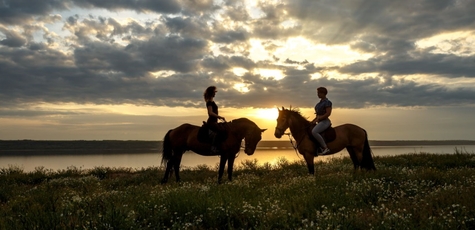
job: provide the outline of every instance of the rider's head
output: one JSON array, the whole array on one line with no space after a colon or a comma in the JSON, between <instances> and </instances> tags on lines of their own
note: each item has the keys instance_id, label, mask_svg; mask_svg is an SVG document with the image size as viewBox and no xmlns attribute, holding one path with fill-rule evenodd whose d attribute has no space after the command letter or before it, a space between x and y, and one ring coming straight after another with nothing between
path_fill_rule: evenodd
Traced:
<instances>
[{"instance_id":1,"label":"rider's head","mask_svg":"<svg viewBox=\"0 0 475 230\"><path fill-rule=\"evenodd\" d=\"M328 91L325 87L319 87L318 89L317 87L317 92L320 93L325 94L323 95L327 95Z\"/></svg>"},{"instance_id":2,"label":"rider's head","mask_svg":"<svg viewBox=\"0 0 475 230\"><path fill-rule=\"evenodd\" d=\"M207 101L211 100L215 95L217 91L217 90L216 86L209 86L205 91L203 97L204 95L204 100Z\"/></svg>"}]
</instances>

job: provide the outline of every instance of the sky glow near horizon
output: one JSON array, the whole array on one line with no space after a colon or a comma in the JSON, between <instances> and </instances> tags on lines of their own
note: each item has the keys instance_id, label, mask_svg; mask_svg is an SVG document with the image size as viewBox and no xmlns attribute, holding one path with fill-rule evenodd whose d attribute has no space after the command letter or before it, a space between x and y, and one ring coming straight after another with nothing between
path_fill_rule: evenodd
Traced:
<instances>
[{"instance_id":1,"label":"sky glow near horizon","mask_svg":"<svg viewBox=\"0 0 475 230\"><path fill-rule=\"evenodd\" d=\"M0 2L0 139L83 140L161 140L166 131L183 123L200 124L207 116L202 94L207 85L218 86L217 102L221 114L229 120L246 116L266 130L264 140L274 140L275 108L298 108L309 120L313 118L313 107L317 103L316 88L323 85L329 89L328 98L334 103L332 122L334 126L351 122L367 130L371 140L449 140L462 139L475 140L475 82L475 2L463 0L441 1L404 0L396 2L387 0L288 1L215 1L209 0L187 1L181 0L159 1L71 1L6 1Z\"/></svg>"}]
</instances>

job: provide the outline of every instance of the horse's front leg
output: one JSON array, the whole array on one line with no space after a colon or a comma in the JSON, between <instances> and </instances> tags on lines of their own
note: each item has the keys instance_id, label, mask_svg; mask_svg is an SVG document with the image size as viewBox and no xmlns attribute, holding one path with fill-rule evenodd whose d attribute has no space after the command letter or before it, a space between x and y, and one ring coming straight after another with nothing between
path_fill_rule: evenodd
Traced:
<instances>
[{"instance_id":1,"label":"horse's front leg","mask_svg":"<svg viewBox=\"0 0 475 230\"><path fill-rule=\"evenodd\" d=\"M315 172L314 167L314 157L313 153L309 152L304 152L304 158L307 164L308 169L309 173L309 174L314 175Z\"/></svg>"},{"instance_id":2,"label":"horse's front leg","mask_svg":"<svg viewBox=\"0 0 475 230\"><path fill-rule=\"evenodd\" d=\"M224 171L224 169L227 159L228 161L227 156L226 154L222 154L220 160L219 168L218 173L218 184L221 184L222 182L222 178Z\"/></svg>"},{"instance_id":3,"label":"horse's front leg","mask_svg":"<svg viewBox=\"0 0 475 230\"><path fill-rule=\"evenodd\" d=\"M168 178L169 178L171 174L171 170L173 166L173 158L169 160L168 161L166 165L165 175L164 176L162 180L161 179L161 184L164 184L168 182Z\"/></svg>"},{"instance_id":4,"label":"horse's front leg","mask_svg":"<svg viewBox=\"0 0 475 230\"><path fill-rule=\"evenodd\" d=\"M231 156L230 156L228 160L228 169L227 174L228 172L228 177L229 181L232 181L233 167L234 162L235 158L235 155Z\"/></svg>"}]
</instances>

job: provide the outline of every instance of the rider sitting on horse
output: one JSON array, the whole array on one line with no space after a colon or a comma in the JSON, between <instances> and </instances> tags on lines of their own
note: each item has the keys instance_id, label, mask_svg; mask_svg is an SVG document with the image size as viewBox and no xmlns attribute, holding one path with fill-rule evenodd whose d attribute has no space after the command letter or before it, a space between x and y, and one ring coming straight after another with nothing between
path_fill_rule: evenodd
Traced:
<instances>
[{"instance_id":1,"label":"rider sitting on horse","mask_svg":"<svg viewBox=\"0 0 475 230\"><path fill-rule=\"evenodd\" d=\"M324 155L330 152L324 140L320 134L322 132L331 126L331 122L329 118L331 114L332 110L332 103L326 96L328 92L325 87L318 87L317 90L317 96L321 99L315 106L316 119L312 120L312 124L317 124L312 130L312 134L316 139L319 143L322 148L322 152L317 155Z\"/></svg>"},{"instance_id":2,"label":"rider sitting on horse","mask_svg":"<svg viewBox=\"0 0 475 230\"><path fill-rule=\"evenodd\" d=\"M214 101L214 97L215 97L217 92L217 88L214 86L210 86L205 90L204 95L204 101L205 99L208 115L207 126L213 131L217 134L224 131L222 129L218 124L218 119L225 121L225 117L219 116L218 111L218 107ZM219 152L218 143L216 143L216 134L213 139L212 144L211 150L212 152L217 154Z\"/></svg>"}]
</instances>

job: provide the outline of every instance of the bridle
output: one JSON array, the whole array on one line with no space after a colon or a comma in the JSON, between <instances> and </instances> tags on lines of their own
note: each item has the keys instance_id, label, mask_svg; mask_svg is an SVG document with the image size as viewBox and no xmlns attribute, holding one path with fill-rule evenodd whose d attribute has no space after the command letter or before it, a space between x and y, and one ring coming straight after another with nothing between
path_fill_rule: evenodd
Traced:
<instances>
[{"instance_id":1,"label":"bridle","mask_svg":"<svg viewBox=\"0 0 475 230\"><path fill-rule=\"evenodd\" d=\"M276 125L275 129L284 135L288 135L289 137L290 142L296 153L298 156L298 152L297 152L299 145L305 137L305 133L301 138L300 141L295 140L297 142L295 146L294 144L291 137L292 133L291 132L287 133L285 133L285 131L286 129L281 128L277 126ZM298 129L300 130L309 128L308 127L308 125L303 126L305 127ZM285 121L288 122L287 119L289 118L286 118Z\"/></svg>"},{"instance_id":2,"label":"bridle","mask_svg":"<svg viewBox=\"0 0 475 230\"><path fill-rule=\"evenodd\" d=\"M285 130L281 128L276 126L275 129L277 130L281 133L283 134L281 135L287 135L283 132L285 132Z\"/></svg>"},{"instance_id":3,"label":"bridle","mask_svg":"<svg viewBox=\"0 0 475 230\"><path fill-rule=\"evenodd\" d=\"M250 142L249 138L245 138L248 136L251 136L252 135L251 132L253 131L250 131L246 132L246 134L244 138L244 145L243 147L241 142L241 148L245 150L243 151L246 151L247 146L250 146ZM240 151L238 154L239 156Z\"/></svg>"}]
</instances>

